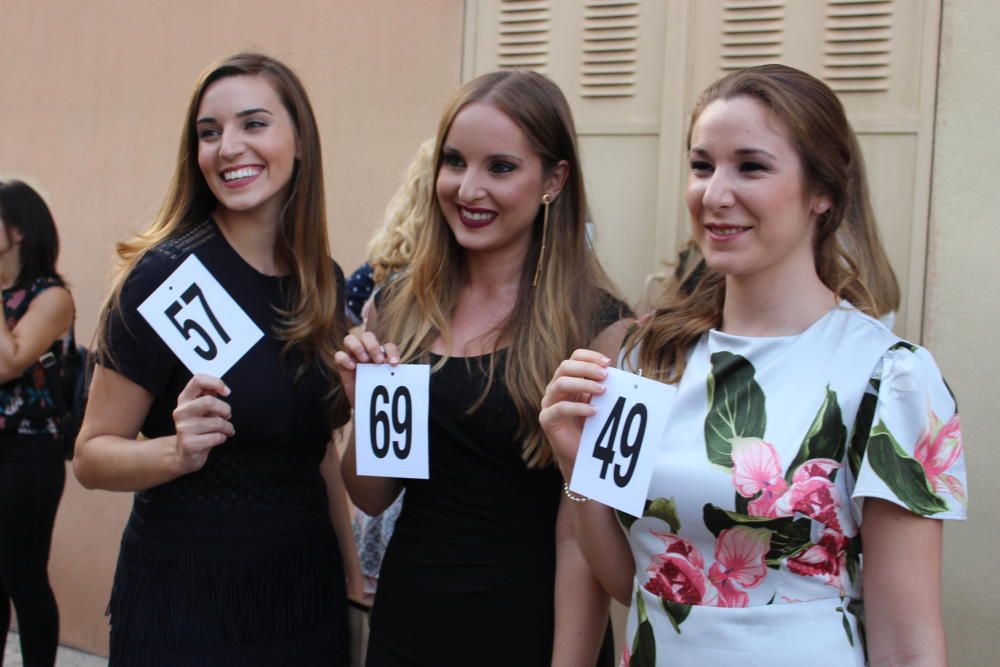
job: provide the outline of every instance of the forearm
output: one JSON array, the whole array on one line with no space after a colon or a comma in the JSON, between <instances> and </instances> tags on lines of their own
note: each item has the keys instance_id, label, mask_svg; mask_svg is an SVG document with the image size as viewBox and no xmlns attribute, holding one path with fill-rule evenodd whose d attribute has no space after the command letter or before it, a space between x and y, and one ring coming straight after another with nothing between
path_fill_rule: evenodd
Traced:
<instances>
[{"instance_id":1,"label":"forearm","mask_svg":"<svg viewBox=\"0 0 1000 667\"><path fill-rule=\"evenodd\" d=\"M135 491L147 489L170 481L183 474L176 452L176 436L168 436L147 440L130 439L113 435L91 435L82 429L76 445L73 461L74 473L85 488L115 491Z\"/></svg>"},{"instance_id":2,"label":"forearm","mask_svg":"<svg viewBox=\"0 0 1000 667\"><path fill-rule=\"evenodd\" d=\"M352 502L364 512L370 516L378 515L391 505L399 495L401 488L398 480L391 478L358 475L357 470L355 452L356 441L352 425L346 450L340 467L342 479Z\"/></svg>"},{"instance_id":3,"label":"forearm","mask_svg":"<svg viewBox=\"0 0 1000 667\"><path fill-rule=\"evenodd\" d=\"M573 507L574 530L579 547L595 578L614 599L626 607L630 605L635 572L634 560L626 537L622 530L612 509L595 501L589 501Z\"/></svg>"},{"instance_id":4,"label":"forearm","mask_svg":"<svg viewBox=\"0 0 1000 667\"><path fill-rule=\"evenodd\" d=\"M580 550L574 537L570 535L558 540L555 589L555 624L552 667L577 667L594 665L601 647L609 617L609 597L592 573Z\"/></svg>"},{"instance_id":5,"label":"forearm","mask_svg":"<svg viewBox=\"0 0 1000 667\"><path fill-rule=\"evenodd\" d=\"M346 490L340 472L340 458L332 441L328 448L327 458L323 463L323 476L326 483L330 518L336 534L347 583L347 591L349 596L360 600L364 594L363 580L357 546L355 541L351 519L351 510Z\"/></svg>"}]
</instances>

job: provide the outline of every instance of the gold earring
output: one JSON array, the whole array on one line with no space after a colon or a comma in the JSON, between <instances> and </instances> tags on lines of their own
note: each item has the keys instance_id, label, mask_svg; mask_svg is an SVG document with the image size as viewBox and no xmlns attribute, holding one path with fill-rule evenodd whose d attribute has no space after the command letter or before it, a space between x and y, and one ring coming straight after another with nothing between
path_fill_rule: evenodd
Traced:
<instances>
[{"instance_id":1,"label":"gold earring","mask_svg":"<svg viewBox=\"0 0 1000 667\"><path fill-rule=\"evenodd\" d=\"M547 228L549 219L549 210L552 199L551 194L545 193L542 198L542 202L544 207L543 214L543 229L542 238L538 261L536 267L532 284L533 287L537 286L541 271L545 253L546 247Z\"/></svg>"}]
</instances>

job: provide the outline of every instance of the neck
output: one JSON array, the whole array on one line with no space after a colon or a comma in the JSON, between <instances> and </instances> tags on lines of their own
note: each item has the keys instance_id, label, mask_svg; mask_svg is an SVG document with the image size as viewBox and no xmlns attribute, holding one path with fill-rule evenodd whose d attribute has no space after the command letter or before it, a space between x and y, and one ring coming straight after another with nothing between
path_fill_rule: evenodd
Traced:
<instances>
[{"instance_id":1,"label":"neck","mask_svg":"<svg viewBox=\"0 0 1000 667\"><path fill-rule=\"evenodd\" d=\"M276 216L263 216L220 208L215 211L213 217L226 240L246 262L258 271L266 275L281 275L287 270L276 256L276 244L279 222Z\"/></svg>"},{"instance_id":2,"label":"neck","mask_svg":"<svg viewBox=\"0 0 1000 667\"><path fill-rule=\"evenodd\" d=\"M10 288L16 282L21 270L21 265L18 246L13 246L6 252L0 255L0 286L4 289Z\"/></svg>"},{"instance_id":3,"label":"neck","mask_svg":"<svg viewBox=\"0 0 1000 667\"><path fill-rule=\"evenodd\" d=\"M774 272L764 275L740 276L727 276L722 328L725 333L746 336L779 336L794 335L802 332L837 304L836 296L819 278L811 261L808 272L792 271Z\"/></svg>"},{"instance_id":4,"label":"neck","mask_svg":"<svg viewBox=\"0 0 1000 667\"><path fill-rule=\"evenodd\" d=\"M472 292L491 294L516 292L520 284L525 256L527 249L518 246L487 252L465 252L465 289Z\"/></svg>"}]
</instances>

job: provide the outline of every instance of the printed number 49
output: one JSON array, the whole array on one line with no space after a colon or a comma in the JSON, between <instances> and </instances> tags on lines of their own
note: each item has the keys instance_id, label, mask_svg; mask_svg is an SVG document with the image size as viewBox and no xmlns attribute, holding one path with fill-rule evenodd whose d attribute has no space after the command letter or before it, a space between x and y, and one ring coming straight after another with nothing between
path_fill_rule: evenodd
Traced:
<instances>
[{"instance_id":1,"label":"printed number 49","mask_svg":"<svg viewBox=\"0 0 1000 667\"><path fill-rule=\"evenodd\" d=\"M199 323L191 319L185 319L182 323L176 319L183 306L179 301L175 301L163 311L167 317L186 339L190 339L193 332L199 334L207 347L196 346L194 351L205 360L210 361L218 355L218 348L212 337L208 333ZM182 293L181 298L185 304L190 304L197 298L200 302L209 320L224 343L229 343L231 339L215 316L197 283L193 283Z\"/></svg>"},{"instance_id":2,"label":"printed number 49","mask_svg":"<svg viewBox=\"0 0 1000 667\"><path fill-rule=\"evenodd\" d=\"M409 389L404 386L396 387L390 402L389 390L384 386L378 384L373 391L370 404L370 436L373 452L377 458L385 458L391 446L396 457L404 460L409 455L412 441L412 401ZM380 400L384 405L380 408L379 404ZM384 407L390 408L387 412Z\"/></svg>"},{"instance_id":3,"label":"printed number 49","mask_svg":"<svg viewBox=\"0 0 1000 667\"><path fill-rule=\"evenodd\" d=\"M634 472L642 444L647 421L647 410L644 404L636 403L627 414L619 443L621 456L630 462L627 469L623 474L621 464L615 464L613 478L617 487L625 487L629 482ZM594 445L593 457L603 462L600 474L600 479L606 479L608 469L614 460L616 451L615 445L625 404L625 398L619 396ZM632 431L633 421L638 418L639 422L634 438L630 441L629 436ZM602 444L607 434L607 445Z\"/></svg>"}]
</instances>

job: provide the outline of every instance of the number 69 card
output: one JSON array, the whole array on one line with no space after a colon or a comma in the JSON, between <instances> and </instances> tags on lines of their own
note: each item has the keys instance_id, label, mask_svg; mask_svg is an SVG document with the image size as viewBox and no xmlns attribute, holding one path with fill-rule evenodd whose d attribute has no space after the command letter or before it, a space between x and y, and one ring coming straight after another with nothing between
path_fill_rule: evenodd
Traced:
<instances>
[{"instance_id":1,"label":"number 69 card","mask_svg":"<svg viewBox=\"0 0 1000 667\"><path fill-rule=\"evenodd\" d=\"M387 364L358 364L355 391L355 450L358 475L421 479L429 478L428 422L430 366L425 364L406 364L392 367Z\"/></svg>"},{"instance_id":2,"label":"number 69 card","mask_svg":"<svg viewBox=\"0 0 1000 667\"><path fill-rule=\"evenodd\" d=\"M202 373L221 378L234 365L263 337L263 333L196 256L191 255L155 290L146 299L137 310L192 374Z\"/></svg>"},{"instance_id":3,"label":"number 69 card","mask_svg":"<svg viewBox=\"0 0 1000 667\"><path fill-rule=\"evenodd\" d=\"M609 367L605 393L592 397L591 403L598 411L585 421L578 452L569 487L573 491L637 517L642 515L657 453L673 403L676 386L668 385Z\"/></svg>"}]
</instances>

